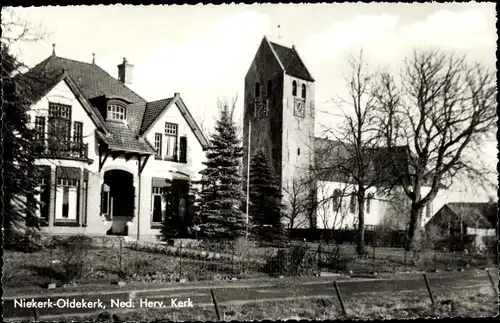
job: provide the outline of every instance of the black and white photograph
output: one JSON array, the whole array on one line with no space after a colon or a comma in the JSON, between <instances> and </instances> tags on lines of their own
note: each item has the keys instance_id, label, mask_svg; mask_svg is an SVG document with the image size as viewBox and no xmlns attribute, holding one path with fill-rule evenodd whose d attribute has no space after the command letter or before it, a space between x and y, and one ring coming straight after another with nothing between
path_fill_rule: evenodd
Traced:
<instances>
[{"instance_id":1,"label":"black and white photograph","mask_svg":"<svg viewBox=\"0 0 500 323\"><path fill-rule=\"evenodd\" d=\"M154 321L354 320L496 317L499 309L498 224L497 12L495 2L348 3L145 5L14 6L1 8L2 101L3 315L5 321L149 322Z\"/></svg>"}]
</instances>

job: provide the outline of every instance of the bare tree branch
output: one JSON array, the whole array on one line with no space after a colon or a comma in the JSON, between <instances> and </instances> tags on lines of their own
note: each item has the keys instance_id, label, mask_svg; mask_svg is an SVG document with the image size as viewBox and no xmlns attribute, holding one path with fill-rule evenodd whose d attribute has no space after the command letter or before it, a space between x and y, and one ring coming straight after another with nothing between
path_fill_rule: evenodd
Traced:
<instances>
[{"instance_id":1,"label":"bare tree branch","mask_svg":"<svg viewBox=\"0 0 500 323\"><path fill-rule=\"evenodd\" d=\"M438 50L415 52L411 58L406 59L403 70L398 80L387 73L380 73L379 78L380 85L375 93L377 107L379 111L378 126L387 146L407 145L410 151L408 163L410 169L403 172L399 171L399 179L406 194L412 202L410 216L409 236L411 241L414 234L420 211L431 202L440 190L465 177L474 178L476 183L483 186L491 184L489 177L493 170L485 168L476 161L480 160L478 148L484 140L489 140L495 131L496 111L496 82L495 75L478 63L469 64L464 56L445 53ZM421 189L427 185L430 189L424 194Z\"/></svg>"}]
</instances>

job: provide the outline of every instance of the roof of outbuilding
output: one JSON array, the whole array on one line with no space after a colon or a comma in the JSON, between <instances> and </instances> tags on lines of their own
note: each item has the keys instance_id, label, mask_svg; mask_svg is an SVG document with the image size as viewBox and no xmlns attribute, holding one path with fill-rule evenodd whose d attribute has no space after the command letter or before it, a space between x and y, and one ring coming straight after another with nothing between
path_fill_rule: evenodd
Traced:
<instances>
[{"instance_id":1,"label":"roof of outbuilding","mask_svg":"<svg viewBox=\"0 0 500 323\"><path fill-rule=\"evenodd\" d=\"M475 227L477 223L479 228L489 228L496 227L497 217L497 209L496 204L492 203L458 202L452 202L445 204L448 208L465 222L467 226L471 227Z\"/></svg>"}]
</instances>

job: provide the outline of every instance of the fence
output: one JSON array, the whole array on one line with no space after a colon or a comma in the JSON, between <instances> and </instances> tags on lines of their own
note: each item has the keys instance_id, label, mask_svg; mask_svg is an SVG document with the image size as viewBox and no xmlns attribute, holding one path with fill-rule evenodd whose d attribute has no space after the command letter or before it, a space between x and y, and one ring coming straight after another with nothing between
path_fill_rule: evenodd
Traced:
<instances>
[{"instance_id":1,"label":"fence","mask_svg":"<svg viewBox=\"0 0 500 323\"><path fill-rule=\"evenodd\" d=\"M468 253L464 251L459 252L441 251L429 249L417 252L407 251L403 248L379 247L376 243L365 245L365 255L357 255L355 246L351 244L318 244L319 261L321 266L337 272L364 273L396 273L412 271L446 271L459 270L470 267L483 268L491 266L496 266L496 255L488 252L482 253Z\"/></svg>"},{"instance_id":2,"label":"fence","mask_svg":"<svg viewBox=\"0 0 500 323\"><path fill-rule=\"evenodd\" d=\"M72 242L63 240L49 242L35 252L26 253L18 251L7 251L4 260L4 284L11 286L45 285L49 283L69 284L70 282L83 283L110 281L161 282L172 282L182 280L221 280L225 279L282 276L314 275L318 272L316 252L304 246L290 245L284 248L269 248L258 250L236 244L232 244L214 251L206 248L185 247L181 244L177 246L151 242L128 242L122 239L107 239Z\"/></svg>"},{"instance_id":3,"label":"fence","mask_svg":"<svg viewBox=\"0 0 500 323\"><path fill-rule=\"evenodd\" d=\"M358 234L358 230L352 229L336 229L300 228L295 228L293 229L289 229L289 235L292 240L303 240L326 243L326 242L342 244L349 243L356 243ZM377 242L381 243L385 246L396 247L403 247L406 241L407 231L395 230L385 233L383 238L379 233L373 230L365 230L364 239L365 243L370 244Z\"/></svg>"},{"instance_id":4,"label":"fence","mask_svg":"<svg viewBox=\"0 0 500 323\"><path fill-rule=\"evenodd\" d=\"M52 241L36 252L26 253L7 250L4 256L4 275L3 282L6 286L41 285L53 282L62 284L72 282L78 283L119 281L152 282L171 282L183 280L215 280L283 276L311 276L327 271L356 274L375 273L392 273L412 271L454 270L469 267L486 267L495 264L495 255L485 254L481 255L430 250L415 254L400 248L379 247L375 245L366 245L366 254L358 256L353 245L302 243L288 244L282 247L262 247L242 241L229 244L220 244L214 243L197 247L183 244L176 246L152 242L128 242L122 239L92 239L80 241L60 240Z\"/></svg>"}]
</instances>

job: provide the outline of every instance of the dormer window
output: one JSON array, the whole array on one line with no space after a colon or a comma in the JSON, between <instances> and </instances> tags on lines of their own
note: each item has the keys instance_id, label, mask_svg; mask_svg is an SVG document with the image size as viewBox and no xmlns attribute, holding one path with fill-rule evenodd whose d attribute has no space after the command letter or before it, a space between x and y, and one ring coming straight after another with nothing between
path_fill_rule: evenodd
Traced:
<instances>
[{"instance_id":1,"label":"dormer window","mask_svg":"<svg viewBox=\"0 0 500 323\"><path fill-rule=\"evenodd\" d=\"M297 96L297 82L294 80L292 83L292 94L293 96Z\"/></svg>"},{"instance_id":2,"label":"dormer window","mask_svg":"<svg viewBox=\"0 0 500 323\"><path fill-rule=\"evenodd\" d=\"M107 120L123 121L126 120L126 109L122 106L114 104L112 104L108 106L107 111Z\"/></svg>"}]
</instances>

